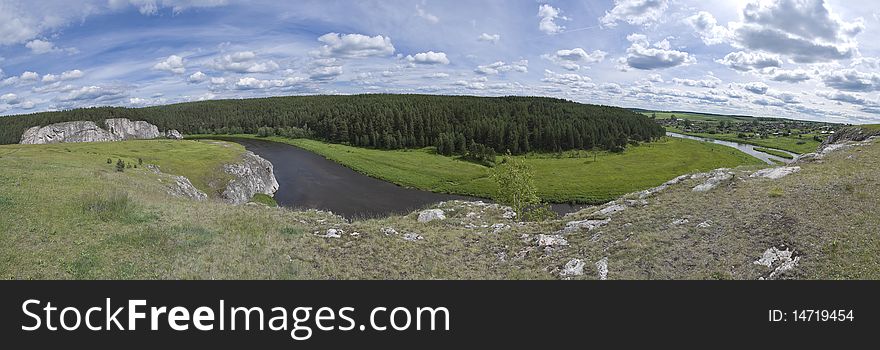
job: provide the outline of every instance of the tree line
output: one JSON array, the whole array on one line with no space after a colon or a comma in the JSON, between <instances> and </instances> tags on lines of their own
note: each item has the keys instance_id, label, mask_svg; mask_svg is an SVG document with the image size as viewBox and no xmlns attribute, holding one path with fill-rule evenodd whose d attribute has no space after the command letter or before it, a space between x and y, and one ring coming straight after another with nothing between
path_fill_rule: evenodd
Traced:
<instances>
[{"instance_id":1,"label":"tree line","mask_svg":"<svg viewBox=\"0 0 880 350\"><path fill-rule=\"evenodd\" d=\"M68 121L89 120L99 123L108 118L125 118L148 121L163 130L176 129L185 134L269 133L287 136L308 137L330 142L380 149L420 148L434 146L443 154L467 154L472 149L486 157L490 152L520 154L535 151L554 152L577 149L597 149L620 151L629 143L650 141L664 135L664 129L645 116L622 108L582 104L559 99L542 97L492 97L372 94L340 96L295 96L231 100L202 101L144 108L100 107L0 117L0 143L18 143L24 130L30 127Z\"/></svg>"}]
</instances>

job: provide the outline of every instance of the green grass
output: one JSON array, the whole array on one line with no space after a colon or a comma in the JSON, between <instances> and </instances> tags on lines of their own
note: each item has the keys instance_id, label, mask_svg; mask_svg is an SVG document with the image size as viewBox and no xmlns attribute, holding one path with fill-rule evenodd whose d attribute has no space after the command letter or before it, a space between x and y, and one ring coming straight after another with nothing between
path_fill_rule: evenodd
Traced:
<instances>
[{"instance_id":1,"label":"green grass","mask_svg":"<svg viewBox=\"0 0 880 350\"><path fill-rule=\"evenodd\" d=\"M765 139L759 138L742 139L737 137L737 134L732 133L722 134L696 133L691 133L672 128L666 128L670 131L683 134L700 137L740 143L769 148L773 148L788 151L793 153L800 154L815 152L821 142L815 141L812 134L808 135L804 135L800 138L795 137L777 136L771 136Z\"/></svg>"},{"instance_id":2,"label":"green grass","mask_svg":"<svg viewBox=\"0 0 880 350\"><path fill-rule=\"evenodd\" d=\"M866 125L858 125L861 127L870 131L880 132L880 124L870 124Z\"/></svg>"},{"instance_id":3,"label":"green grass","mask_svg":"<svg viewBox=\"0 0 880 350\"><path fill-rule=\"evenodd\" d=\"M274 198L268 195L260 193L256 193L253 197L250 202L262 204L271 207L277 207L278 205Z\"/></svg>"},{"instance_id":4,"label":"green grass","mask_svg":"<svg viewBox=\"0 0 880 350\"><path fill-rule=\"evenodd\" d=\"M682 174L712 170L717 168L764 164L759 160L729 147L696 141L671 138L665 138L660 141L630 147L624 152L619 154L600 152L595 159L590 152L565 152L558 154L532 154L521 156L534 170L539 196L546 201L558 203L603 203L624 194L653 187ZM497 189L490 177L493 169L472 163L436 154L432 148L413 150L380 150L360 148L305 139L288 139L279 137L259 138L286 143L314 152L366 175L388 181L403 186L437 192L492 198ZM251 135L236 135L236 137L257 138Z\"/></svg>"},{"instance_id":5,"label":"green grass","mask_svg":"<svg viewBox=\"0 0 880 350\"><path fill-rule=\"evenodd\" d=\"M595 262L607 257L610 279L755 279L768 276L769 270L753 263L768 247L786 245L801 257L799 266L787 278L828 279L880 279L880 241L877 237L880 202L880 145L858 146L828 154L821 162L801 163L802 171L776 180L749 177L752 169L736 169L732 181L707 193L691 191L706 178L687 179L648 199L648 205L629 207L597 231L566 235L570 245L547 252L535 244L535 234L557 232L569 221L593 217L598 207L591 207L567 217L542 222L517 224L502 217L503 211L477 205L448 202L442 205L448 220L418 223L417 214L351 221L327 213L248 205L232 206L216 201L198 202L170 196L159 177L143 167L118 172L105 162L109 154L138 146L140 156L161 163L171 154L186 154L198 150L233 159L242 149L209 142L140 141L81 145L0 145L0 279L551 279L570 258L582 259L587 265L579 279L596 279ZM611 158L622 164L628 153L643 156L639 164L657 167L643 157L691 147L719 158L723 150L708 151L703 143L666 141L634 148L621 155L600 155L594 170ZM387 227L425 237L414 243L380 231ZM527 158L535 165L545 162L588 162L585 158L558 159L545 155ZM345 230L340 238L318 237L329 228ZM509 224L508 229L492 234L491 224ZM687 162L684 156L665 159L668 163ZM686 217L690 224L669 224Z\"/></svg>"},{"instance_id":6,"label":"green grass","mask_svg":"<svg viewBox=\"0 0 880 350\"><path fill-rule=\"evenodd\" d=\"M749 122L756 119L752 117L742 116L717 115L694 113L685 113L663 112L642 112L643 115L649 116L655 115L657 119L671 119L673 115L679 119L684 119L696 121L713 121L742 122Z\"/></svg>"},{"instance_id":7,"label":"green grass","mask_svg":"<svg viewBox=\"0 0 880 350\"><path fill-rule=\"evenodd\" d=\"M782 158L787 159L794 159L794 157L786 152L782 152L777 150L760 147L755 147L754 150L765 153Z\"/></svg>"}]
</instances>

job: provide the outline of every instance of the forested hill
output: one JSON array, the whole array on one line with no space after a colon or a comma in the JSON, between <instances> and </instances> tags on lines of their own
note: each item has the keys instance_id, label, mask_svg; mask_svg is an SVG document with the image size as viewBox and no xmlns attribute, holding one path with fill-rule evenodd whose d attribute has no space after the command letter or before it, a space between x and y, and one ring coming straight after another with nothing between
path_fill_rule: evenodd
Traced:
<instances>
[{"instance_id":1,"label":"forested hill","mask_svg":"<svg viewBox=\"0 0 880 350\"><path fill-rule=\"evenodd\" d=\"M304 134L327 141L382 149L413 148L448 144L452 147L479 143L500 152L553 151L596 148L618 151L631 141L648 141L663 136L664 130L649 118L622 108L581 104L558 99L539 97L487 97L377 94L342 96L300 96L194 102L143 108L104 107L0 117L0 143L17 143L22 133L29 127L68 121L89 120L99 123L108 118L128 118L132 120L145 120L158 126L161 130L176 129L186 134L203 133L257 133L269 129L274 133Z\"/></svg>"}]
</instances>

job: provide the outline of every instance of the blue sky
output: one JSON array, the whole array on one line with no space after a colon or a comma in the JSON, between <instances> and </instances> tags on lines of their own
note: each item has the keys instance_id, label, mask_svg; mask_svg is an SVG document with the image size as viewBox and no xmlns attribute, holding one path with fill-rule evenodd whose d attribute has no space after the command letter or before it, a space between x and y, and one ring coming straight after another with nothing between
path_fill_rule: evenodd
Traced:
<instances>
[{"instance_id":1,"label":"blue sky","mask_svg":"<svg viewBox=\"0 0 880 350\"><path fill-rule=\"evenodd\" d=\"M198 100L303 94L414 93L553 96L583 102L652 109L705 111L855 123L880 123L880 43L869 38L880 36L880 2L803 0L705 1L675 0L545 1L457 1L453 0L377 1L97 0L92 1L0 0L0 115L107 105L136 107Z\"/></svg>"}]
</instances>

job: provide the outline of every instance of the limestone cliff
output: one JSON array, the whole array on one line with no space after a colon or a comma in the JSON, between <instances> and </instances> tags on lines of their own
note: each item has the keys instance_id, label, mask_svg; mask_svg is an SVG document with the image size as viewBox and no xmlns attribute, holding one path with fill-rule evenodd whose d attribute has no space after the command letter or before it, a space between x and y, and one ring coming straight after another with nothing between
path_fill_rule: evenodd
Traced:
<instances>
[{"instance_id":1,"label":"limestone cliff","mask_svg":"<svg viewBox=\"0 0 880 350\"><path fill-rule=\"evenodd\" d=\"M260 193L272 196L278 190L279 186L274 174L274 168L272 163L249 151L243 154L241 161L233 164L228 164L223 166L223 171L233 177L227 185L220 197L225 202L236 205L244 204L250 201L255 194Z\"/></svg>"},{"instance_id":2,"label":"limestone cliff","mask_svg":"<svg viewBox=\"0 0 880 350\"><path fill-rule=\"evenodd\" d=\"M57 123L42 127L38 126L27 129L22 136L20 143L25 144L77 143L82 142L102 142L138 139L153 139L161 136L157 126L144 121L133 121L123 118L112 118L104 121L105 128L100 127L92 121L80 121Z\"/></svg>"}]
</instances>

